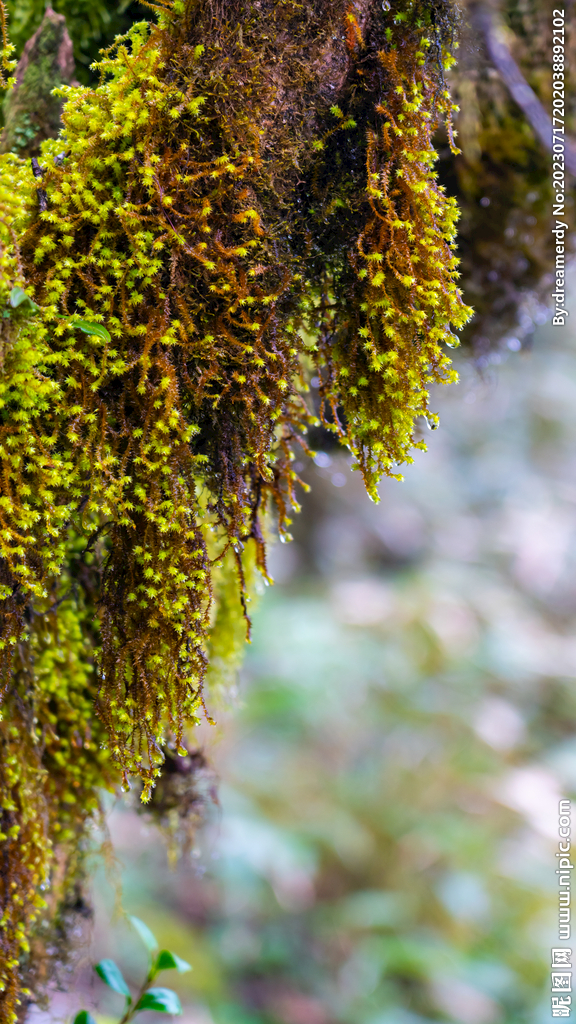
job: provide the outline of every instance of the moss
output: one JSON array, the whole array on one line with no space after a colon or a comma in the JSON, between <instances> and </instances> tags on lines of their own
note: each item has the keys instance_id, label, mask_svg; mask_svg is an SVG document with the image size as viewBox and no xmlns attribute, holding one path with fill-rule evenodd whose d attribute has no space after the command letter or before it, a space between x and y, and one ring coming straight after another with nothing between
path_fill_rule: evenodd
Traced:
<instances>
[{"instance_id":1,"label":"moss","mask_svg":"<svg viewBox=\"0 0 576 1024\"><path fill-rule=\"evenodd\" d=\"M426 412L429 382L451 379L441 344L469 315L455 283L456 262L447 249L454 233L455 207L435 184L431 140L438 105L449 114L450 102L442 90L439 97L436 58L430 58L430 12L410 3L404 18L378 16L367 59L357 29L334 48L333 75L343 109L350 102L375 123L362 138L352 142L335 184L333 161L324 162L335 134L355 131L355 118L320 97L315 112L298 100L325 71L320 57L337 24L355 27L347 5L310 8L307 22L294 4L238 8L245 18L241 43L234 23L211 28L209 49L201 42L208 37L203 6L163 10L158 27L137 26L101 68L107 80L98 90L66 89L65 140L71 156L62 166L49 166L61 144L46 144L44 185L50 209L34 218L20 245L28 278L43 312L31 331L23 330L13 352L31 368L17 376L27 390L12 389L6 408L11 410L10 455L6 458L12 494L5 505L4 555L15 579L31 594L43 595L47 581L64 562L67 524L77 508L106 522L108 557L102 574L99 713L111 736L111 749L125 773L138 772L152 784L161 761L161 735L165 722L178 738L200 707L212 595L207 531L219 538L218 560L230 548L242 568L241 551L247 537L257 540L258 563L263 568L262 518L270 497L286 530L294 482L292 442L311 420L301 394L299 329L303 324L316 339L316 359L327 404L372 493L379 474L410 458L415 418ZM295 98L293 122L266 120L286 88ZM273 11L277 28L295 37L282 50L282 60L264 38ZM106 341L73 329L78 316L106 324L112 340ZM242 75L248 98L245 109L228 99ZM342 212L331 202L338 185L354 198ZM30 459L30 444L41 445L46 455ZM310 51L299 81L303 39ZM387 82L388 105L373 100ZM203 509L197 495L203 486L211 496ZM347 424L337 423L341 405Z\"/></svg>"},{"instance_id":2,"label":"moss","mask_svg":"<svg viewBox=\"0 0 576 1024\"><path fill-rule=\"evenodd\" d=\"M405 0L388 13L377 3L233 0L222 13L208 0L173 0L157 7L156 25L138 24L100 61L101 86L64 89L63 134L42 146L42 182L12 156L4 166L18 177L26 205L7 259L6 300L17 277L36 302L11 309L0 391L2 627L7 729L27 691L26 712L59 737L35 762L44 787L31 808L25 776L6 780L20 819L34 829L23 861L7 846L11 870L28 872L21 904L6 890L6 912L24 933L33 914L38 882L50 869L50 843L74 844L97 808L96 787L140 777L144 802L150 800L166 757L189 757L184 734L203 712L207 663L222 677L238 660L256 573L266 576L266 532L272 519L285 537L297 502L294 457L315 419L306 401L310 366L320 379L323 422L347 444L373 498L381 473L395 474L416 446L415 420L429 413L429 385L455 379L444 347L471 314L460 295L453 247L457 210L436 182L432 136L438 122L451 117L452 104L444 81L454 20L450 6L436 1ZM8 1017L14 1008L19 933L14 930L4 954ZM62 834L56 830L63 806L71 808Z\"/></svg>"},{"instance_id":3,"label":"moss","mask_svg":"<svg viewBox=\"0 0 576 1024\"><path fill-rule=\"evenodd\" d=\"M26 608L24 633L13 657L11 682L0 723L0 856L2 860L0 887L0 1004L3 1020L12 1020L21 985L21 967L28 963L35 922L50 908L54 917L77 885L81 864L79 845L87 823L99 812L101 787L112 787L117 781L104 740L104 730L93 714L96 679L91 637L89 604L78 593L72 598L70 577L65 573L57 589L56 585L45 601ZM41 977L40 963L49 942L35 943L35 961L28 973ZM73 541L69 553L71 566L75 562ZM67 863L66 871L57 869Z\"/></svg>"},{"instance_id":4,"label":"moss","mask_svg":"<svg viewBox=\"0 0 576 1024\"><path fill-rule=\"evenodd\" d=\"M250 629L249 613L261 587L262 578L256 568L256 545L253 539L248 541L246 548L242 553L242 567L243 583L239 578L239 568L234 551L229 549L223 559L213 565L212 576L214 597L207 649L208 661L206 677L207 688L212 700L218 695L229 693L234 686L238 670L242 663L246 641L249 637ZM239 583L243 592L243 601L239 600Z\"/></svg>"}]
</instances>

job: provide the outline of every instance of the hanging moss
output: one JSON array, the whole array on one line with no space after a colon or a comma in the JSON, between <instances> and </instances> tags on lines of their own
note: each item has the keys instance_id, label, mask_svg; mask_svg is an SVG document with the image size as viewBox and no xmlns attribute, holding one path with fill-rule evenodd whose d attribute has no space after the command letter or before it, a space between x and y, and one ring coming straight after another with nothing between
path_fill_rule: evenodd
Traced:
<instances>
[{"instance_id":1,"label":"hanging moss","mask_svg":"<svg viewBox=\"0 0 576 1024\"><path fill-rule=\"evenodd\" d=\"M243 0L226 3L165 0L152 27L139 23L101 59L99 88L64 87L63 135L44 143L37 177L12 155L3 158L26 209L10 211L16 234L6 237L3 300L7 315L0 399L2 621L6 738L10 758L29 745L31 757L4 778L3 798L27 844L19 853L7 831L4 913L10 924L3 953L5 1019L13 1019L19 983L18 961L51 861L50 843L73 847L97 808L97 787L138 776L148 802L166 759L189 758L184 731L202 715L207 664L224 675L238 660L241 636L249 632L249 603L255 572L267 577L265 536L271 522L286 537L297 502L294 454L315 419L306 401L309 373L319 376L323 423L347 444L373 498L378 479L410 461L419 417L435 418L428 405L430 384L455 380L445 349L471 314L461 298L453 245L458 210L435 179L433 133L443 118L450 129L452 105L443 74L450 65L454 14L444 1L405 0L388 12L376 2ZM154 797L160 817L173 811L165 783ZM34 300L14 306L15 284ZM11 733L14 722L25 727L25 742Z\"/></svg>"},{"instance_id":2,"label":"hanging moss","mask_svg":"<svg viewBox=\"0 0 576 1024\"><path fill-rule=\"evenodd\" d=\"M0 981L2 1020L12 1020L21 984L21 968L40 982L48 942L36 943L34 964L29 964L34 921L45 918L47 908L56 917L76 887L82 866L80 848L85 826L99 809L99 789L115 785L116 779L100 721L94 717L93 703L96 687L91 616L85 599L67 571L43 602L26 606L24 631L13 658L11 680L0 723L0 855L3 861L0 876ZM76 543L69 542L69 565L74 567Z\"/></svg>"},{"instance_id":3,"label":"hanging moss","mask_svg":"<svg viewBox=\"0 0 576 1024\"><path fill-rule=\"evenodd\" d=\"M415 417L427 413L427 385L451 378L441 344L468 316L455 282L455 260L446 247L454 234L455 208L433 181L431 137L438 105L448 113L425 10L410 7L404 17L379 18L373 29L384 48L366 60L361 28L350 8L319 5L302 18L298 4L272 4L276 31L288 33L285 47L268 55L262 22L270 23L272 11L247 5L241 41L236 21L209 28L204 7L167 8L151 35L143 24L101 66L107 82L98 90L70 89L64 116L68 160L53 167L54 143L45 146L47 209L34 219L21 241L22 259L43 316L21 334L13 354L25 352L39 395L38 403L11 392L10 407L19 406L19 427L10 426L10 505L6 509L5 558L20 586L39 597L65 558L66 530L73 515L105 517L109 548L101 589L100 715L110 733L112 750L125 774L134 770L154 782L164 722L181 738L184 723L199 709L212 590L205 531L215 532L223 550L234 550L241 582L243 545L253 543L264 569L261 516L271 496L285 530L295 475L290 466L292 441L310 421L299 383L300 327L315 335L322 392L374 495L377 476L409 458ZM330 138L356 129L355 119L321 96L316 110L301 101L325 71L322 57L339 19L351 32L334 55L332 74L342 102L360 91L374 123L350 144L351 170L343 160L341 189L353 189L352 214L345 208L334 233L328 223L335 210ZM112 340L73 328L79 317L106 325ZM295 94L290 119L271 116L287 88ZM240 110L230 98L241 83L248 99ZM390 90L387 107L373 101L385 82ZM44 454L23 462L34 438ZM323 186L331 207L318 218ZM199 487L207 487L211 497L201 510ZM307 171L306 189L296 182Z\"/></svg>"}]
</instances>

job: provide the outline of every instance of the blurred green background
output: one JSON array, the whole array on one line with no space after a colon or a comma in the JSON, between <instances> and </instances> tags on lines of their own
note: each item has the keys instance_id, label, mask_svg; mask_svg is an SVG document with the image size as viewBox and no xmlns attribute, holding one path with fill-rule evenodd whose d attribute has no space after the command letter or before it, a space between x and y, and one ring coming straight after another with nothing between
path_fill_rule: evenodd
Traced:
<instances>
[{"instance_id":1,"label":"blurred green background","mask_svg":"<svg viewBox=\"0 0 576 1024\"><path fill-rule=\"evenodd\" d=\"M199 739L218 775L218 803L212 802L191 854L170 870L165 846L154 828L123 803L111 807L108 822L113 848L95 881L96 918L83 937L70 993L55 993L51 1012L31 1011L31 1023L68 1017L82 1005L96 1006L99 1022L117 1018L121 1000L94 978L89 965L101 956L115 956L134 985L144 970L144 954L121 909L144 918L163 943L195 965L174 983L184 1000L184 1024L415 1024L435 1020L477 1024L537 1024L550 1020L549 961L557 920L555 843L558 798L570 795L576 783L576 634L576 446L576 336L572 329L539 326L530 350L519 352L514 338L479 371L462 357L460 385L435 393L442 427L427 437L430 449L406 469L404 483L383 482L380 505L370 503L345 454L326 448L302 471L314 488L304 500L291 545L278 545L272 556L276 586L265 591L255 615L253 643L235 692L208 699L219 724L202 728Z\"/></svg>"}]
</instances>

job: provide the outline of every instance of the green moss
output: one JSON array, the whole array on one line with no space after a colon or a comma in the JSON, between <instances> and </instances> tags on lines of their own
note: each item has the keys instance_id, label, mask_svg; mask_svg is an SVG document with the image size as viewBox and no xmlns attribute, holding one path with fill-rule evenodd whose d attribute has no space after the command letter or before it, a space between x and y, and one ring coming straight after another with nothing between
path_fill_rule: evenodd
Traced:
<instances>
[{"instance_id":1,"label":"green moss","mask_svg":"<svg viewBox=\"0 0 576 1024\"><path fill-rule=\"evenodd\" d=\"M476 313L461 335L481 362L488 359L490 350L505 346L510 335L525 339L546 314L550 290L548 276L555 268L555 240L549 229L553 197L550 154L544 149L493 67L475 30L470 3L470 17L463 21L459 63L450 76L453 95L460 109L454 116L461 153L453 157L441 143L440 177L449 194L456 194L462 214L458 229L458 249L463 290ZM499 14L513 57L546 110L551 110L552 91L547 13L535 0L519 3L509 0L499 6ZM568 79L566 89L566 133L574 134L575 93ZM567 39L567 68L574 62L574 39ZM573 205L574 188L567 179L567 206Z\"/></svg>"},{"instance_id":2,"label":"green moss","mask_svg":"<svg viewBox=\"0 0 576 1024\"><path fill-rule=\"evenodd\" d=\"M67 571L45 600L27 608L24 631L13 658L10 688L4 701L0 732L0 845L2 864L0 887L0 1004L3 1020L13 1020L21 984L21 966L29 961L35 921L44 917L48 907L53 917L76 885L82 868L79 846L86 825L99 812L101 789L117 783L102 727L93 712L96 683L91 622L94 610ZM34 945L35 960L28 973L42 977L39 961L47 956L47 939ZM70 540L69 566L78 562L77 542Z\"/></svg>"},{"instance_id":3,"label":"green moss","mask_svg":"<svg viewBox=\"0 0 576 1024\"><path fill-rule=\"evenodd\" d=\"M108 555L102 579L99 713L110 734L112 750L124 773L138 772L154 783L165 724L179 737L200 706L212 592L206 533L215 530L223 552L255 537L260 568L264 565L261 519L271 498L285 531L293 498L292 442L311 422L299 382L299 327L315 336L322 396L374 494L377 476L409 458L415 418L427 412L427 384L452 378L441 344L468 316L455 283L456 262L449 252L457 212L434 182L431 136L438 106L449 114L450 102L438 89L436 64L427 58L426 8L408 5L405 21L381 15L367 60L349 9L318 6L303 24L293 4L282 3L275 15L295 39L280 61L261 35L271 13L247 6L242 44L228 21L212 32L210 49L202 50L207 31L202 7L166 8L152 34L143 23L101 65L105 83L97 90L65 89L65 143L71 155L61 167L52 161L63 140L45 145L47 211L34 218L21 243L22 258L43 316L13 346L12 388L4 403L12 422L3 448L12 491L5 499L4 555L18 584L39 597L64 561L67 526L77 507L107 523ZM314 115L302 104L294 124L266 126L268 113L289 82L295 99L321 78L320 50L340 19L351 28L348 39L335 47L335 72L349 74L339 105L377 118L367 137L353 141L340 168L340 189L354 197L342 213L333 207L334 166L315 154L330 153L331 138L354 130L354 116L336 125L321 95ZM73 329L77 317L107 324L110 342ZM250 100L238 111L228 98L240 72ZM296 76L303 40L312 40L303 82ZM388 82L388 106L373 101L382 74ZM205 507L198 502L200 485L211 495ZM306 191L297 187L300 174L308 174ZM302 249L314 242L308 265ZM32 459L32 445L46 454ZM340 405L347 424L336 422Z\"/></svg>"},{"instance_id":4,"label":"green moss","mask_svg":"<svg viewBox=\"0 0 576 1024\"><path fill-rule=\"evenodd\" d=\"M297 507L295 453L315 419L307 403L307 376L312 363L319 378L323 421L346 442L373 498L381 473L395 474L416 446L415 421L427 414L429 384L455 379L443 346L470 315L458 289L453 243L457 211L435 180L432 133L452 109L439 60L448 66L452 13L447 5L406 0L391 12L325 0L303 6L292 0L237 1L220 17L209 3L173 1L159 8L157 25L138 24L100 61L101 85L94 89L65 87L62 137L43 144L41 198L32 174L11 156L4 166L18 176L27 211L5 260L39 305L11 312L0 391L0 541L3 609L1 648L8 677L7 724L25 685L33 696L32 714L60 737L37 761L50 825L41 824L40 803L28 813L26 779L5 780L5 792L18 790L18 814L36 824L23 860L29 877L21 905L5 895L16 930L34 915L34 889L49 867L49 841L72 843L97 807L96 786L138 775L149 801L167 753L187 755L184 732L203 712L203 689L210 657L213 678L234 670L249 623L249 599L256 573L266 576L266 532L272 515L284 537ZM16 985L17 932L5 954L7 984ZM62 833L57 833L56 804L71 808ZM103 325L100 335L81 331L81 321ZM9 862L19 871L15 848Z\"/></svg>"}]
</instances>

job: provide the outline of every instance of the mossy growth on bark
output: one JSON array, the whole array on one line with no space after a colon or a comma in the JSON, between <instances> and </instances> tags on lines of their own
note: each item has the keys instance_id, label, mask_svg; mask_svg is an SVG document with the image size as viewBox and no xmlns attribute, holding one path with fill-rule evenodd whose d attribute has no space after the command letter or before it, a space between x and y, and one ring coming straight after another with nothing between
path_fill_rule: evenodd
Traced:
<instances>
[{"instance_id":1,"label":"mossy growth on bark","mask_svg":"<svg viewBox=\"0 0 576 1024\"><path fill-rule=\"evenodd\" d=\"M0 950L5 1020L14 1020L22 960L56 847L73 850L98 804L98 788L141 779L143 801L150 801L166 758L189 757L185 733L203 713L206 670L225 675L236 662L249 627L249 602L258 577L266 579L266 535L272 528L287 538L299 484L293 461L315 419L307 396L310 376L320 378L321 421L348 447L373 499L381 474L395 475L417 446L417 419L436 420L429 407L429 386L456 379L445 349L471 315L461 296L453 248L458 208L436 181L433 134L442 119L450 130L453 105L443 75L452 62L453 11L444 0L405 0L391 7L368 0L231 0L165 0L153 24L139 23L101 59L99 87L66 87L61 137L44 143L36 175L12 154L1 158L9 205L17 180L18 210L6 212L2 292L3 365L0 386L0 529L5 766L2 794L6 817L1 911L8 926ZM164 775L157 813L172 811Z\"/></svg>"}]
</instances>

